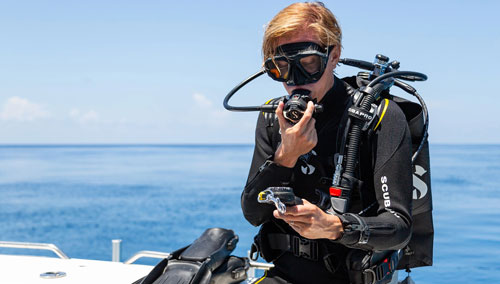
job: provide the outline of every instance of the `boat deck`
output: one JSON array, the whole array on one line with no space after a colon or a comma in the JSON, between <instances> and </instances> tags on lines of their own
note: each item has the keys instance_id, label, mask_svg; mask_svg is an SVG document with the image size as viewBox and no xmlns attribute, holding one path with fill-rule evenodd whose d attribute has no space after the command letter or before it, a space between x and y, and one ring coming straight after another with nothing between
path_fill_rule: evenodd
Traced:
<instances>
[{"instance_id":1,"label":"boat deck","mask_svg":"<svg viewBox=\"0 0 500 284\"><path fill-rule=\"evenodd\" d=\"M79 259L64 259L49 257L14 255L6 255L0 254L0 265L2 274L0 277L0 283L18 284L33 283L42 283L46 284L55 283L61 284L68 283L74 284L85 283L131 283L147 275L151 270L153 266L134 264L126 264L119 262Z\"/></svg>"}]
</instances>

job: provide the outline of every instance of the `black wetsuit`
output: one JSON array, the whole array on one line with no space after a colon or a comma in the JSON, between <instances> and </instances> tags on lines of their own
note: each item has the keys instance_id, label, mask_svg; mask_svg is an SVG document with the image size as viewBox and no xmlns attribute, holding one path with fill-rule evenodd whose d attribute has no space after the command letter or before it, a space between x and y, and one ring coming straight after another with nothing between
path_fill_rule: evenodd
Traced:
<instances>
[{"instance_id":1,"label":"black wetsuit","mask_svg":"<svg viewBox=\"0 0 500 284\"><path fill-rule=\"evenodd\" d=\"M369 228L369 238L366 244L359 244L360 233L355 231L344 234L341 239L333 241L324 239L316 240L319 248L318 261L296 256L287 250L274 261L275 266L260 283L349 283L345 259L352 250L396 250L404 247L411 234L412 171L411 166L411 138L404 114L395 102L389 102L386 112L377 130L364 138L361 146L359 174L364 183L360 190L352 192L350 211L364 220ZM324 106L324 112L315 116L318 142L315 148L309 153L300 157L293 169L280 166L272 162L273 156L280 142L279 125L275 115L260 113L256 127L255 148L248 179L241 199L244 216L254 226L264 225L266 232L279 232L297 236L296 232L284 222L273 217L274 205L257 203L257 194L270 186L289 186L293 188L296 195L315 203L318 199L317 189L327 193L334 170L334 154L338 152L339 128L343 127L343 117L349 98L343 81L335 76L334 87L329 90L320 103ZM352 215L344 217L343 222L359 223ZM370 208L360 215L358 214L366 208ZM323 260L328 254L327 261Z\"/></svg>"}]
</instances>

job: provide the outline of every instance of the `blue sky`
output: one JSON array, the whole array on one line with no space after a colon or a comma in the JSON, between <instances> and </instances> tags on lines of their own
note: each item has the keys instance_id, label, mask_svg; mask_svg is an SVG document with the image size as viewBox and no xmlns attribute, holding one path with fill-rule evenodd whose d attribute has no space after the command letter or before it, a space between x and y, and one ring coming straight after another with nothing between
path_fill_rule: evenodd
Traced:
<instances>
[{"instance_id":1,"label":"blue sky","mask_svg":"<svg viewBox=\"0 0 500 284\"><path fill-rule=\"evenodd\" d=\"M240 81L259 70L261 63L260 47L265 24L291 1L40 1L0 1L0 144L133 143L252 143L257 113L230 113L223 109L222 101L226 93ZM412 70L427 73L429 81L413 84L427 102L431 115L430 138L431 143L500 143L496 81L500 46L499 1L359 1L355 7L345 1L323 1L337 17L343 30L343 57L373 60L374 54L381 53L401 62L401 70ZM234 104L259 105L272 97L284 95L282 87L268 78L261 77L235 97ZM336 69L340 76L354 75L357 69L341 66Z\"/></svg>"}]
</instances>

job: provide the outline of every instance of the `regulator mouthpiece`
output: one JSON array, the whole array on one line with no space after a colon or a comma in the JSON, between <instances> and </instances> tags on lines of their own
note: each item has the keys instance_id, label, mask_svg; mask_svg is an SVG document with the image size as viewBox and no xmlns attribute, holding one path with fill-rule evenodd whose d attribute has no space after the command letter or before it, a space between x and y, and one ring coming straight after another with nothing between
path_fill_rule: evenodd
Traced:
<instances>
[{"instance_id":1,"label":"regulator mouthpiece","mask_svg":"<svg viewBox=\"0 0 500 284\"><path fill-rule=\"evenodd\" d=\"M306 111L308 102L311 101L315 104L315 108L314 113L321 113L323 110L323 106L316 103L316 100L310 97L310 91L305 89L297 89L293 91L291 95L287 96L284 102L285 103L283 111L284 116L290 123L295 124L300 121Z\"/></svg>"}]
</instances>

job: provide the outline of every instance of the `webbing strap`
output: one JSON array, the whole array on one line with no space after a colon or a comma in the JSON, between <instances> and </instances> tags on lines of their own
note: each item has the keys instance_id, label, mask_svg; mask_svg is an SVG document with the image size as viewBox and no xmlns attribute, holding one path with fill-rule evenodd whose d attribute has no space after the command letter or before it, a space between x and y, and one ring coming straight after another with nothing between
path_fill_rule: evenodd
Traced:
<instances>
[{"instance_id":1,"label":"webbing strap","mask_svg":"<svg viewBox=\"0 0 500 284\"><path fill-rule=\"evenodd\" d=\"M290 243L290 235L286 234L283 234L277 233L275 234L269 234L268 238L269 242L269 246L271 249L283 251L290 251L291 248Z\"/></svg>"}]
</instances>

